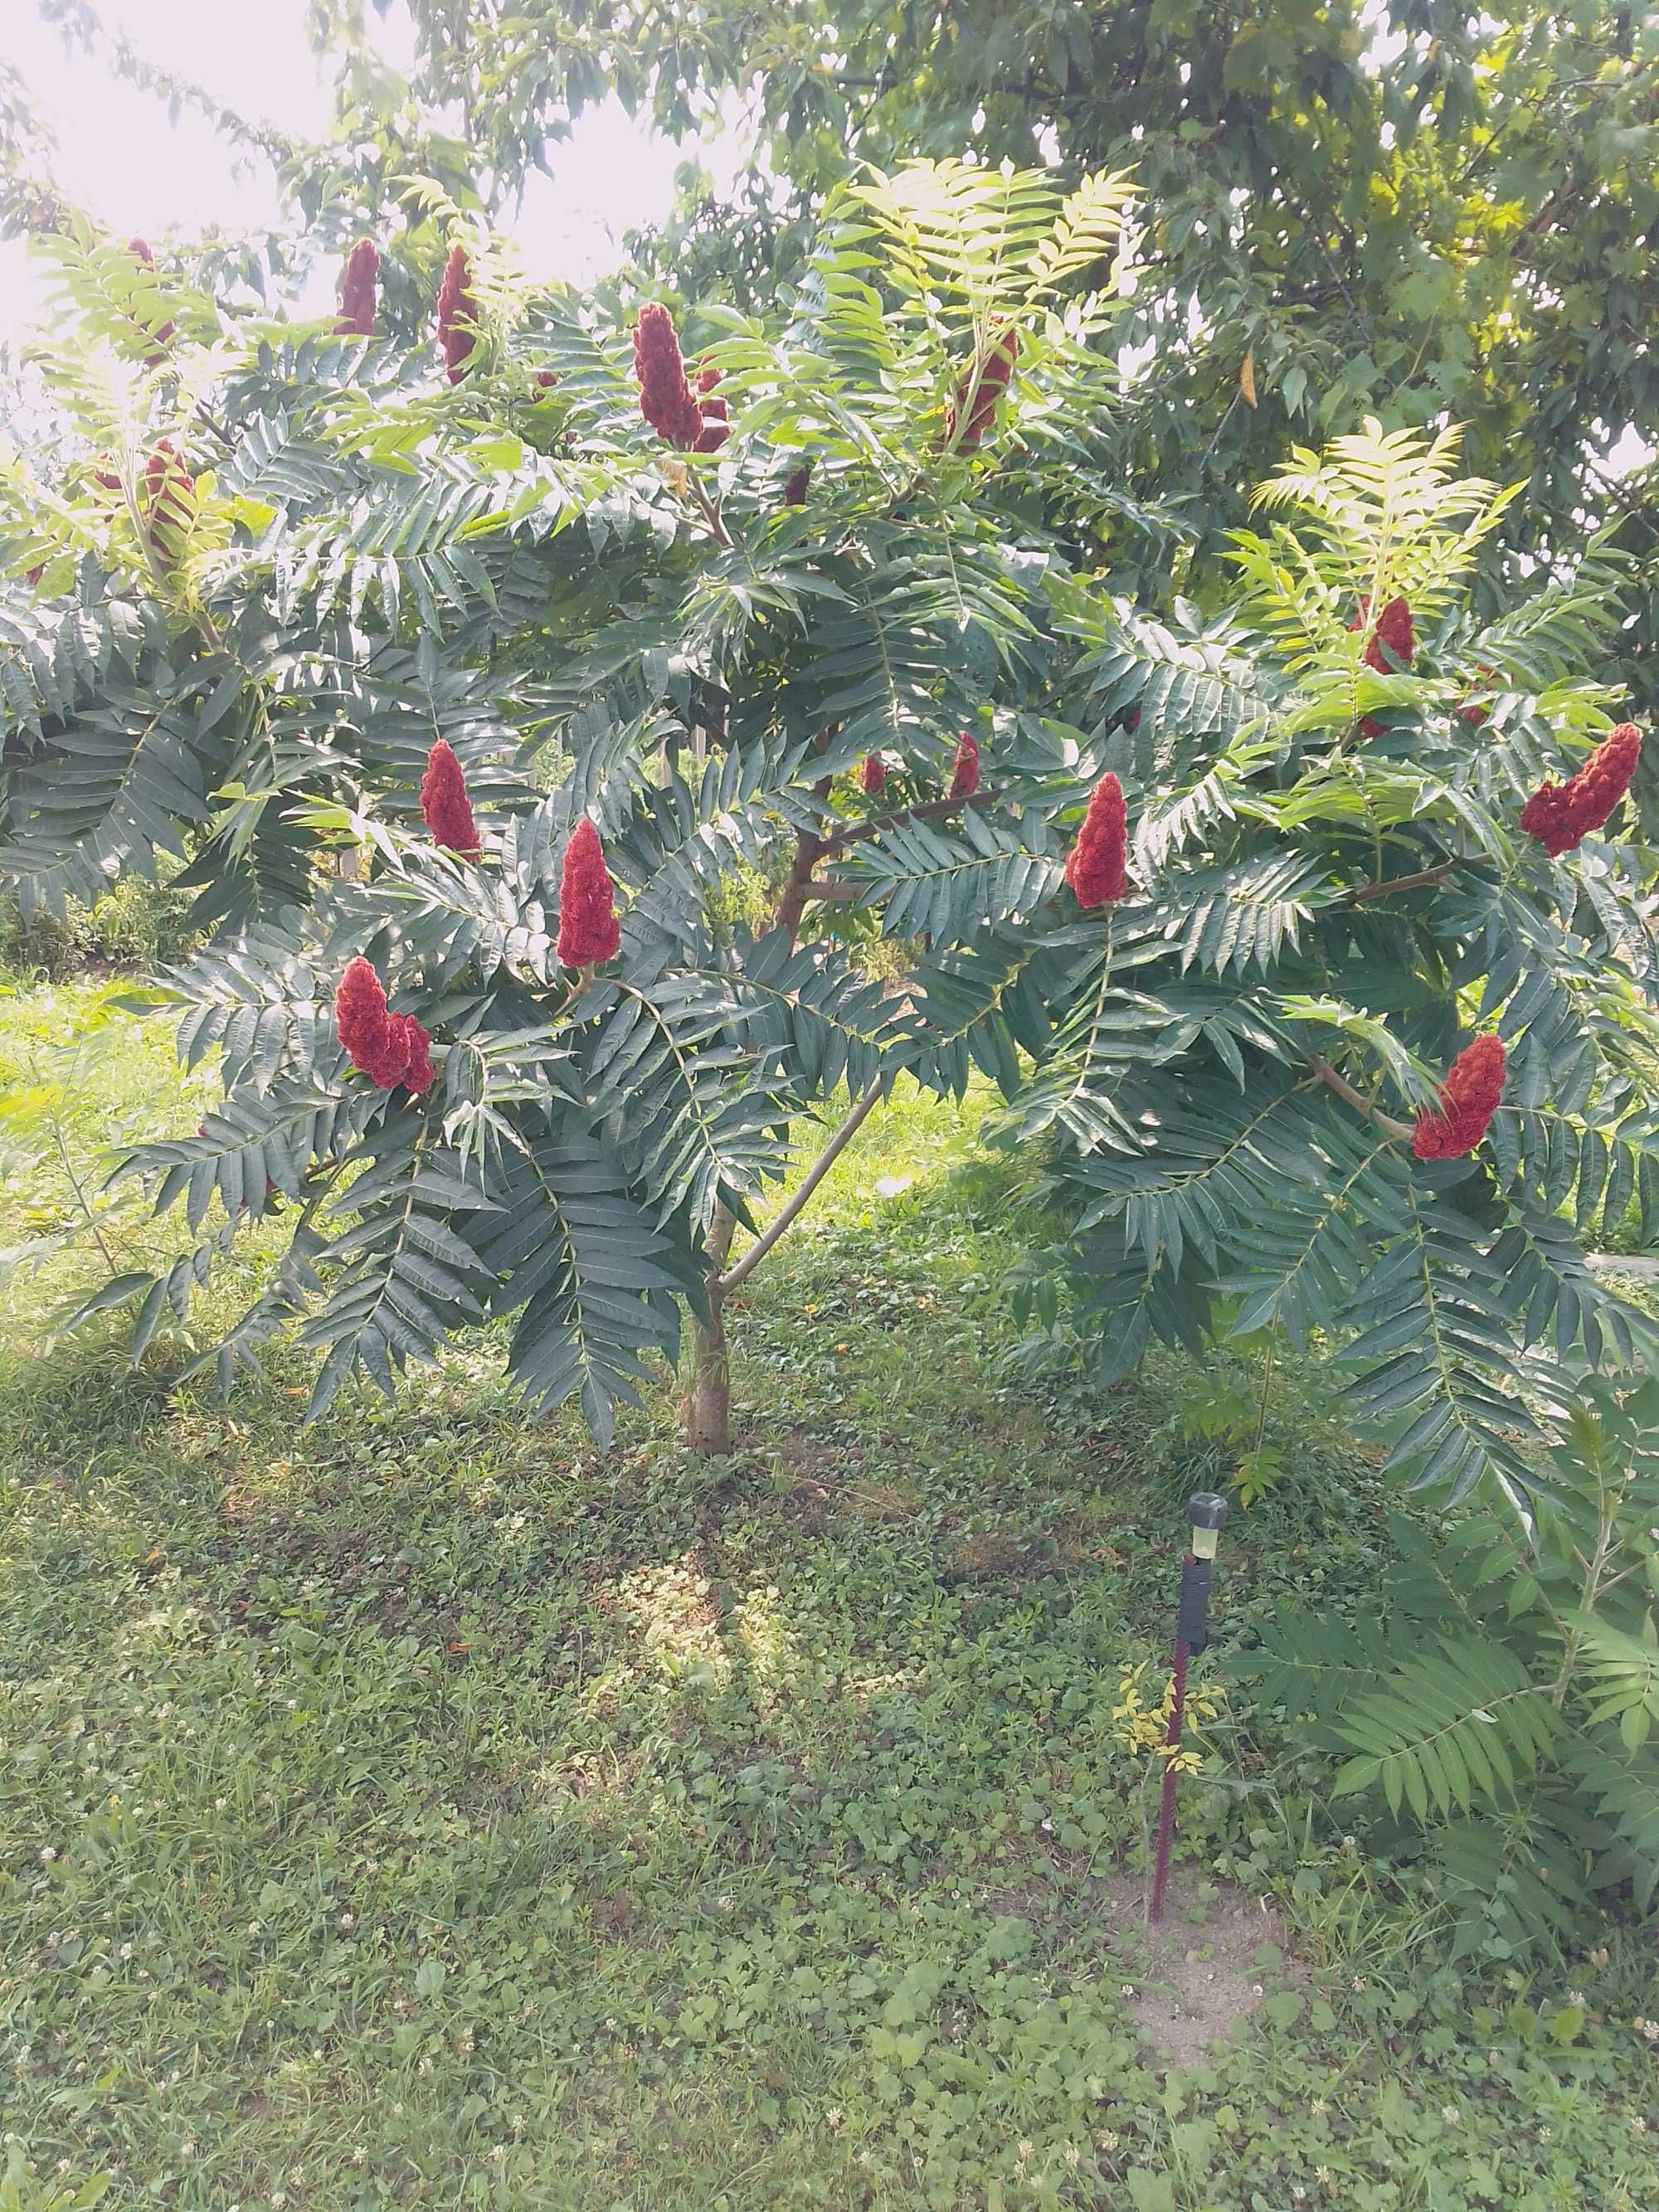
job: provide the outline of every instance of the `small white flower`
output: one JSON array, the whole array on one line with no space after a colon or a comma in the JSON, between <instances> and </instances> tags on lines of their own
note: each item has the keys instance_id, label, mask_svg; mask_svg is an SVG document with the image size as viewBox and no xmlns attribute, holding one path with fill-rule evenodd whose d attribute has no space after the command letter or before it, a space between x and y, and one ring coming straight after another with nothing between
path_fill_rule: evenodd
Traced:
<instances>
[{"instance_id":1,"label":"small white flower","mask_svg":"<svg viewBox=\"0 0 1659 2212\"><path fill-rule=\"evenodd\" d=\"M1030 2139L1021 2139L1018 2145L1018 2154L1020 2163L1024 2164L1029 2161L1034 2154L1035 2145Z\"/></svg>"},{"instance_id":2,"label":"small white flower","mask_svg":"<svg viewBox=\"0 0 1659 2212\"><path fill-rule=\"evenodd\" d=\"M1553 2140L1553 2130L1547 2124L1540 2128L1538 2131L1538 2140L1541 2142L1547 2142Z\"/></svg>"},{"instance_id":3,"label":"small white flower","mask_svg":"<svg viewBox=\"0 0 1659 2212\"><path fill-rule=\"evenodd\" d=\"M1355 1992L1364 1991L1367 1985L1365 1978L1359 1976L1354 1976L1352 1981L1352 1988Z\"/></svg>"},{"instance_id":4,"label":"small white flower","mask_svg":"<svg viewBox=\"0 0 1659 2212\"><path fill-rule=\"evenodd\" d=\"M41 1863L50 1865L56 1860L58 1854L54 1847L48 1845L41 1848L39 1856Z\"/></svg>"},{"instance_id":5,"label":"small white flower","mask_svg":"<svg viewBox=\"0 0 1659 2212\"><path fill-rule=\"evenodd\" d=\"M1329 2108L1328 2100L1322 2097L1317 2097L1312 2102L1310 2109L1315 2116L1319 2117L1327 2114Z\"/></svg>"},{"instance_id":6,"label":"small white flower","mask_svg":"<svg viewBox=\"0 0 1659 2212\"><path fill-rule=\"evenodd\" d=\"M1131 1983L1126 1983L1121 1985L1121 1996L1127 1999L1133 1998L1135 1994L1135 1985Z\"/></svg>"},{"instance_id":7,"label":"small white flower","mask_svg":"<svg viewBox=\"0 0 1659 2212\"><path fill-rule=\"evenodd\" d=\"M1098 2133L1096 2139L1097 2146L1109 2155L1118 2149L1121 2139L1114 2131L1108 2130Z\"/></svg>"},{"instance_id":8,"label":"small white flower","mask_svg":"<svg viewBox=\"0 0 1659 2212\"><path fill-rule=\"evenodd\" d=\"M120 1947L118 1955L123 1961L131 1960L134 1953L134 1946L131 1941L124 1942Z\"/></svg>"},{"instance_id":9,"label":"small white flower","mask_svg":"<svg viewBox=\"0 0 1659 2212\"><path fill-rule=\"evenodd\" d=\"M339 1916L338 1923L342 1929L349 1931L355 1928L356 1922L356 1915L349 1910L342 1912Z\"/></svg>"},{"instance_id":10,"label":"small white flower","mask_svg":"<svg viewBox=\"0 0 1659 2212\"><path fill-rule=\"evenodd\" d=\"M1299 2203L1306 2202L1308 2192L1304 2186L1298 2185L1292 2185L1291 2194L1293 2203Z\"/></svg>"},{"instance_id":11,"label":"small white flower","mask_svg":"<svg viewBox=\"0 0 1659 2212\"><path fill-rule=\"evenodd\" d=\"M57 2171L61 2175L67 2175L71 2170L70 2159L65 2157L60 2159L57 2164Z\"/></svg>"},{"instance_id":12,"label":"small white flower","mask_svg":"<svg viewBox=\"0 0 1659 2212\"><path fill-rule=\"evenodd\" d=\"M499 2166L505 2163L508 2155L508 2146L499 2143L493 2147L489 2154L492 2162Z\"/></svg>"},{"instance_id":13,"label":"small white flower","mask_svg":"<svg viewBox=\"0 0 1659 2212\"><path fill-rule=\"evenodd\" d=\"M1456 2106L1449 2104L1441 2107L1441 2116L1443 2122L1449 2126L1455 2127L1462 2124L1461 2111Z\"/></svg>"},{"instance_id":14,"label":"small white flower","mask_svg":"<svg viewBox=\"0 0 1659 2212\"><path fill-rule=\"evenodd\" d=\"M1330 2167L1322 2165L1316 2167L1316 2179L1321 2186L1328 2190L1334 2186L1334 2176Z\"/></svg>"},{"instance_id":15,"label":"small white flower","mask_svg":"<svg viewBox=\"0 0 1659 2212\"><path fill-rule=\"evenodd\" d=\"M1566 2002L1569 2006L1587 2008L1587 1999L1583 1992L1576 1990L1569 1993Z\"/></svg>"}]
</instances>

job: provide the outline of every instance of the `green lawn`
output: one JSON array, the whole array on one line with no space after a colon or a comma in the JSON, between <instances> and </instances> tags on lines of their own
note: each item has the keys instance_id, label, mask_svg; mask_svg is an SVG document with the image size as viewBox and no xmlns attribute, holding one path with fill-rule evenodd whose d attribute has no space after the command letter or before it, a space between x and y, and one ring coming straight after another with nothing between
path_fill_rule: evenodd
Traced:
<instances>
[{"instance_id":1,"label":"green lawn","mask_svg":"<svg viewBox=\"0 0 1659 2212\"><path fill-rule=\"evenodd\" d=\"M1169 2073L1144 2039L1158 1994L1135 1922L1142 1770L1114 1728L1121 1668L1163 1651L1186 1491L1219 1471L1175 1418L1191 1377L1172 1363L1106 1396L1070 1380L1033 1390L999 1370L1012 1334L1000 1287L1028 1204L1017 1172L975 1152L980 1110L907 1100L867 1126L802 1233L757 1275L734 1316L742 1452L727 1466L685 1460L667 1386L599 1459L572 1421L526 1422L504 1391L487 1340L388 1405L358 1390L302 1432L306 1367L283 1351L229 1402L160 1388L177 1339L131 1374L118 1332L54 1341L40 1320L50 1299L96 1279L95 1255L70 1250L7 1290L0 1386L0 2093L21 2208L111 2172L107 2205L625 2208L1088 2206L1206 2212L1502 2206L1612 2212L1659 2204L1659 2068L1633 2017L1658 2010L1649 1945L1612 1930L1607 1957L1450 1974L1428 1884L1346 1840L1322 1773L1235 1703L1183 1799L1184 1947L1201 1968L1218 1928L1267 1896L1285 1917L1249 1960L1261 2009L1205 2062ZM1228 1535L1218 1577L1217 1684L1254 1615L1286 1601L1362 1605L1378 1563L1380 1484L1318 1397L1318 1376L1290 1375L1269 1423L1292 1473ZM71 1161L134 1116L194 1121L155 1036L125 1042L83 1095ZM0 1083L15 1084L78 1002L67 992L0 1006ZM63 1210L68 1180L12 1156L0 1244ZM128 1250L164 1248L131 1222L112 1232Z\"/></svg>"}]
</instances>

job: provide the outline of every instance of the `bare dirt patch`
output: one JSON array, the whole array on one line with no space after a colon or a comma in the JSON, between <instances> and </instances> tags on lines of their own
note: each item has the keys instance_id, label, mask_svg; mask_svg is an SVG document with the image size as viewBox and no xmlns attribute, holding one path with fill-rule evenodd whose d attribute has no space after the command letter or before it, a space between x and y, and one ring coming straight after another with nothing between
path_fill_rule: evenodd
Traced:
<instances>
[{"instance_id":1,"label":"bare dirt patch","mask_svg":"<svg viewBox=\"0 0 1659 2212\"><path fill-rule=\"evenodd\" d=\"M1145 1925L1142 1881L1127 1875L1109 1878L1105 1905L1124 1956L1139 1956L1144 1961L1133 2008L1136 2020L1166 2067L1194 2065L1259 2008L1275 1987L1300 1985L1307 1970L1285 1957L1282 1964L1267 1965L1258 1955L1265 1945L1283 1952L1286 1933L1281 1918L1260 1899L1228 1884L1205 1884L1203 1901L1191 1886L1172 1882L1166 1897L1165 1917L1157 1929Z\"/></svg>"}]
</instances>

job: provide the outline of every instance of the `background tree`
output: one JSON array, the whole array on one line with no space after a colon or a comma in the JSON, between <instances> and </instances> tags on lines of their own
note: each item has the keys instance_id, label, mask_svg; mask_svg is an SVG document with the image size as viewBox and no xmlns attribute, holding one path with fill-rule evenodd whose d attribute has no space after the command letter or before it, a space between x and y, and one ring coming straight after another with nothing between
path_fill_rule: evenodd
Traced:
<instances>
[{"instance_id":1,"label":"background tree","mask_svg":"<svg viewBox=\"0 0 1659 2212\"><path fill-rule=\"evenodd\" d=\"M605 18L606 69L550 0L529 0L507 18L481 0L415 0L417 100L460 108L495 196L506 195L604 86L678 137L709 118L722 93L738 92L758 116L764 161L736 205L719 205L694 181L679 219L635 250L684 296L760 301L802 267L823 197L860 161L887 167L911 154L1056 161L1068 172L1133 167L1152 216L1135 244L1134 306L1113 337L1138 365L1119 426L1117 463L1136 496L1180 502L1188 547L1178 580L1208 600L1224 591L1221 556L1250 486L1281 460L1290 442L1352 430L1370 413L1389 426L1465 423L1468 465L1525 485L1474 586L1489 613L1512 591L1517 562L1571 556L1589 528L1608 520L1649 575L1659 537L1650 453L1659 398L1647 337L1659 311L1653 270L1659 213L1659 36L1650 21L1616 6L1561 13L1534 4L1225 5L1178 0L1094 10L986 0L918 12L881 1L781 9L732 0L687 18L626 8ZM1617 646L1620 674L1644 708L1654 703L1655 595L1634 594ZM1130 535L1112 541L1116 571L1151 604L1168 604L1169 553ZM361 0L317 0L318 36L349 40L362 19Z\"/></svg>"}]
</instances>

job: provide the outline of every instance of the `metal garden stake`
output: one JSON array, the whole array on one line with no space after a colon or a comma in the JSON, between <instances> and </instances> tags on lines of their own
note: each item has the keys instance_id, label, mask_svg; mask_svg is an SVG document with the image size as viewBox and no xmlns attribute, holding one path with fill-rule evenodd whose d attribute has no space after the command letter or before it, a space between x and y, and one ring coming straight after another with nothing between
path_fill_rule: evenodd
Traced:
<instances>
[{"instance_id":1,"label":"metal garden stake","mask_svg":"<svg viewBox=\"0 0 1659 2212\"><path fill-rule=\"evenodd\" d=\"M1207 1644L1207 1616L1212 1565L1229 1511L1227 1499L1216 1493L1199 1492L1189 1498L1190 1547L1183 1557L1173 1658L1173 1698L1167 1738L1168 1753L1163 1777L1152 1888L1147 1917L1154 1924L1162 1918L1174 1826L1177 1776L1176 1757L1181 1741L1185 1700L1187 1669L1189 1656L1202 1652Z\"/></svg>"}]
</instances>

